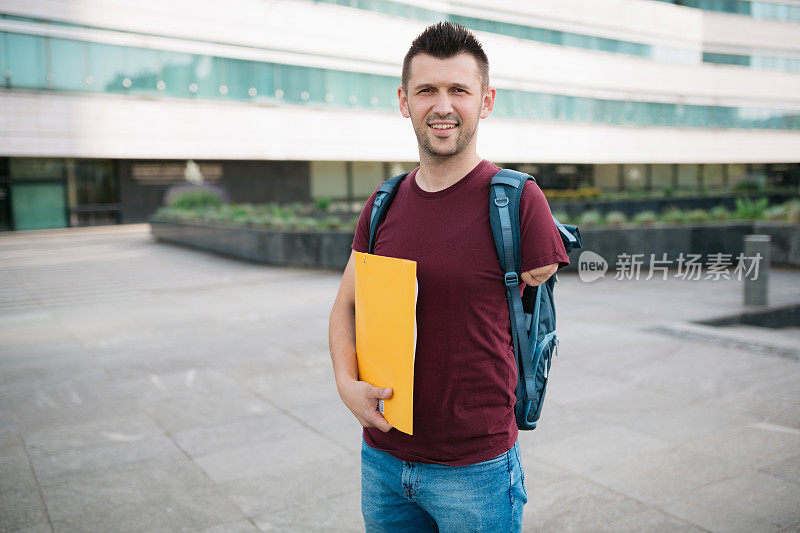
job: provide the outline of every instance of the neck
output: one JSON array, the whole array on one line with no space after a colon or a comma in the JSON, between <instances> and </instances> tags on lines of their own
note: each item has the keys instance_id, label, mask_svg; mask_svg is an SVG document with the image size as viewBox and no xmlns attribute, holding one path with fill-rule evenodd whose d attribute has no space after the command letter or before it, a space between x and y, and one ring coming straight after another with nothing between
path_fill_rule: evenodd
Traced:
<instances>
[{"instance_id":1,"label":"neck","mask_svg":"<svg viewBox=\"0 0 800 533\"><path fill-rule=\"evenodd\" d=\"M442 157L420 154L420 167L415 176L418 186L428 192L435 192L445 189L459 181L478 165L482 160L475 151L465 151L455 156Z\"/></svg>"}]
</instances>

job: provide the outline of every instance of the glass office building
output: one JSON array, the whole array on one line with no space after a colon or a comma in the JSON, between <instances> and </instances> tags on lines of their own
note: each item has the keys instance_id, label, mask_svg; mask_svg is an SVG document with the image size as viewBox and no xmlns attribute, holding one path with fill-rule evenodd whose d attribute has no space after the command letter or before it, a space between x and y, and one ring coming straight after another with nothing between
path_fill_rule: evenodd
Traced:
<instances>
[{"instance_id":1,"label":"glass office building","mask_svg":"<svg viewBox=\"0 0 800 533\"><path fill-rule=\"evenodd\" d=\"M488 52L497 99L493 114L481 124L479 154L499 164L534 173L544 189L593 185L607 190L668 188L702 189L730 187L745 179L772 185L791 185L800 182L800 8L793 3L732 1L574 0L520 6L518 2L403 2L384 0L279 0L272 2L140 2L134 5L30 2L0 12L0 110L0 229L27 229L143 221L154 211L168 186L183 182L187 159L198 162L206 180L223 187L233 202L306 201L321 197L364 199L381 179L416 166L416 143L409 125L396 110L401 60L412 39L429 23L447 19L474 29Z\"/></svg>"}]
</instances>

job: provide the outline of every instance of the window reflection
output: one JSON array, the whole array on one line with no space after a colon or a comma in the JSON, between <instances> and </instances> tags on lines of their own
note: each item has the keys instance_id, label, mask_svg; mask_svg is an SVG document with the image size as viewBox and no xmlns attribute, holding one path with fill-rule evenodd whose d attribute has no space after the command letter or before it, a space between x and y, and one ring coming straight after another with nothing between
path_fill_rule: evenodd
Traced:
<instances>
[{"instance_id":1,"label":"window reflection","mask_svg":"<svg viewBox=\"0 0 800 533\"><path fill-rule=\"evenodd\" d=\"M233 99L275 104L280 103L373 109L395 109L398 78L390 76L163 51L0 32L6 53L2 54L10 72L7 85L12 88L46 89L114 93L149 93L178 98ZM532 120L559 120L577 122L595 122L624 125L781 129L800 129L800 113L786 110L690 105L588 98L503 89L499 89L494 116Z\"/></svg>"}]
</instances>

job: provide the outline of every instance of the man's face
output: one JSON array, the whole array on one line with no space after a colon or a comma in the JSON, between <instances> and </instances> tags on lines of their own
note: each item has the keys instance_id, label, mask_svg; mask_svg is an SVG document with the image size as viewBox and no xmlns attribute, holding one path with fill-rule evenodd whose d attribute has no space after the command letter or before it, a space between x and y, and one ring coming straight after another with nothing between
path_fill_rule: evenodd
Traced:
<instances>
[{"instance_id":1,"label":"man's face","mask_svg":"<svg viewBox=\"0 0 800 533\"><path fill-rule=\"evenodd\" d=\"M430 156L441 157L455 156L474 143L479 118L486 118L492 109L496 89L490 87L484 92L477 62L471 55L463 53L451 58L441 59L425 54L417 55L411 60L407 94L402 87L397 90L403 117L410 118L421 150Z\"/></svg>"}]
</instances>

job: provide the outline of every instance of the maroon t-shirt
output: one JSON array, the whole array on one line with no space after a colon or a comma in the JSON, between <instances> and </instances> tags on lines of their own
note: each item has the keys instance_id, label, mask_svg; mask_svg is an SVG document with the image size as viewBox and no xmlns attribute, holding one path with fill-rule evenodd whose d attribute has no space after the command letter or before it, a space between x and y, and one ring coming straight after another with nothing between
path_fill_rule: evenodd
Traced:
<instances>
[{"instance_id":1,"label":"maroon t-shirt","mask_svg":"<svg viewBox=\"0 0 800 533\"><path fill-rule=\"evenodd\" d=\"M384 220L376 232L375 254L417 261L418 291L413 420L413 437L392 428L387 434L375 428L364 428L364 439L371 447L383 450L404 461L466 465L490 459L507 451L518 438L513 408L515 403L516 369L505 286L489 222L489 190L491 178L500 168L484 159L461 180L441 191L425 192L415 181L416 169L402 181ZM544 194L533 181L527 180L520 202L523 271L554 263L561 268L570 263ZM355 251L368 252L370 212L377 189L367 201L359 219L352 247Z\"/></svg>"}]
</instances>

